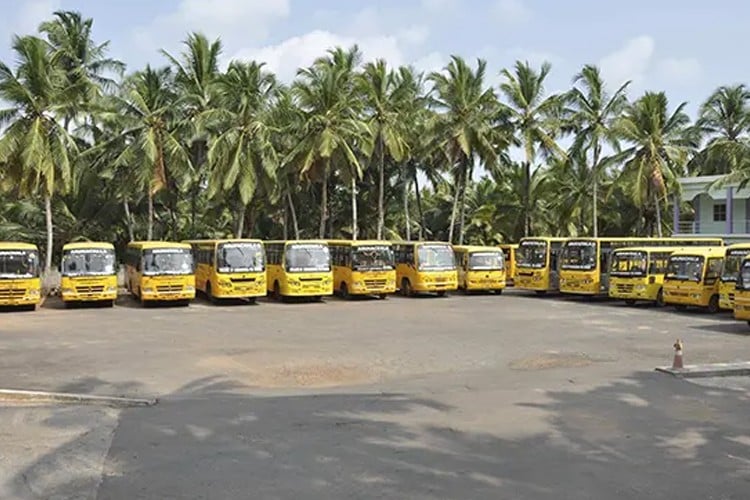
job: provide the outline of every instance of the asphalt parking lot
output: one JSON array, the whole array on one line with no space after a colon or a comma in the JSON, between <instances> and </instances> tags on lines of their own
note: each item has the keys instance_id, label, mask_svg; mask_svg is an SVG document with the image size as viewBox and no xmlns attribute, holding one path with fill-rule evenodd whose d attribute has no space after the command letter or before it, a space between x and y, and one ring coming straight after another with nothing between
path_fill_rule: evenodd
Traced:
<instances>
[{"instance_id":1,"label":"asphalt parking lot","mask_svg":"<svg viewBox=\"0 0 750 500\"><path fill-rule=\"evenodd\" d=\"M0 379L3 387L159 398L159 405L148 408L0 405L0 498L58 498L145 499L192 498L488 498L578 499L626 498L745 499L750 488L750 396L744 381L696 384L653 372L654 366L670 364L674 339L683 339L687 364L750 360L750 328L729 316L625 306L617 303L530 296L510 290L502 295L348 301L332 298L323 303L235 305L219 308L200 300L187 308L141 308L125 296L114 309L64 309L52 299L37 313L0 313Z\"/></svg>"}]
</instances>

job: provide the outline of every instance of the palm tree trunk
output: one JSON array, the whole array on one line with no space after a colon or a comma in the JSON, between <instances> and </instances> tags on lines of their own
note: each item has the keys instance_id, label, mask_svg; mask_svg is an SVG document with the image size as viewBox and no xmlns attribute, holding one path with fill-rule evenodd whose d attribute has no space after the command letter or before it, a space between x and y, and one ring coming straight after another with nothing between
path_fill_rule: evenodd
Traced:
<instances>
[{"instance_id":1,"label":"palm tree trunk","mask_svg":"<svg viewBox=\"0 0 750 500\"><path fill-rule=\"evenodd\" d=\"M594 146L592 171L593 189L593 237L598 237L598 183L600 148L598 140L595 140Z\"/></svg>"},{"instance_id":2,"label":"palm tree trunk","mask_svg":"<svg viewBox=\"0 0 750 500\"><path fill-rule=\"evenodd\" d=\"M530 170L530 161L527 157L524 167L524 236L529 237L531 230L530 198L531 193L530 178L531 175Z\"/></svg>"},{"instance_id":3,"label":"palm tree trunk","mask_svg":"<svg viewBox=\"0 0 750 500\"><path fill-rule=\"evenodd\" d=\"M405 221L405 232L406 240L409 241L411 240L411 232L409 211L408 194L409 194L410 182L406 179L404 183L403 196L404 211Z\"/></svg>"},{"instance_id":4,"label":"palm tree trunk","mask_svg":"<svg viewBox=\"0 0 750 500\"><path fill-rule=\"evenodd\" d=\"M324 165L324 169L321 193L320 221L318 238L324 238L325 236L326 222L328 214L328 180L330 164L330 159L328 159Z\"/></svg>"},{"instance_id":5,"label":"palm tree trunk","mask_svg":"<svg viewBox=\"0 0 750 500\"><path fill-rule=\"evenodd\" d=\"M282 217L282 239L284 240L288 240L288 208L285 202L283 206Z\"/></svg>"},{"instance_id":6,"label":"palm tree trunk","mask_svg":"<svg viewBox=\"0 0 750 500\"><path fill-rule=\"evenodd\" d=\"M47 193L45 195L45 208L46 228L47 236L45 262L45 273L50 273L52 266L53 240L53 223L52 214L51 195Z\"/></svg>"},{"instance_id":7,"label":"palm tree trunk","mask_svg":"<svg viewBox=\"0 0 750 500\"><path fill-rule=\"evenodd\" d=\"M149 185L148 190L148 213L147 236L147 241L151 241L153 238L154 209L153 198L153 194Z\"/></svg>"},{"instance_id":8,"label":"palm tree trunk","mask_svg":"<svg viewBox=\"0 0 750 500\"><path fill-rule=\"evenodd\" d=\"M453 199L453 203L451 215L449 231L448 238L448 243L453 243L454 228L456 220L462 182L461 175L462 171L459 168L458 174L455 185L455 189ZM451 162L452 167L455 162Z\"/></svg>"},{"instance_id":9,"label":"palm tree trunk","mask_svg":"<svg viewBox=\"0 0 750 500\"><path fill-rule=\"evenodd\" d=\"M357 240L358 236L357 197L356 175L352 175L351 184L351 194L352 216L352 240Z\"/></svg>"},{"instance_id":10,"label":"palm tree trunk","mask_svg":"<svg viewBox=\"0 0 750 500\"><path fill-rule=\"evenodd\" d=\"M381 240L383 236L384 222L384 148L382 136L379 136L378 144L379 150L379 174L378 208L377 240Z\"/></svg>"},{"instance_id":11,"label":"palm tree trunk","mask_svg":"<svg viewBox=\"0 0 750 500\"><path fill-rule=\"evenodd\" d=\"M419 219L418 237L420 241L423 239L423 229L425 226L421 196L419 185L417 169L415 168L413 171L413 180L415 188L415 196L416 200Z\"/></svg>"},{"instance_id":12,"label":"palm tree trunk","mask_svg":"<svg viewBox=\"0 0 750 500\"><path fill-rule=\"evenodd\" d=\"M240 202L237 212L235 236L237 238L242 238L244 227L244 223L246 210L246 206Z\"/></svg>"},{"instance_id":13,"label":"palm tree trunk","mask_svg":"<svg viewBox=\"0 0 750 500\"><path fill-rule=\"evenodd\" d=\"M462 168L462 180L460 200L459 215L459 244L463 246L464 238L465 209L465 200L467 185L468 170L468 166Z\"/></svg>"},{"instance_id":14,"label":"palm tree trunk","mask_svg":"<svg viewBox=\"0 0 750 500\"><path fill-rule=\"evenodd\" d=\"M660 202L658 192L654 189L654 201L655 205L656 225L657 235L660 239L662 236L662 226L661 215Z\"/></svg>"},{"instance_id":15,"label":"palm tree trunk","mask_svg":"<svg viewBox=\"0 0 750 500\"><path fill-rule=\"evenodd\" d=\"M287 199L291 216L295 239L300 240L300 235L298 223L293 198L289 189L287 189Z\"/></svg>"},{"instance_id":16,"label":"palm tree trunk","mask_svg":"<svg viewBox=\"0 0 750 500\"><path fill-rule=\"evenodd\" d=\"M128 200L124 198L123 202L123 206L125 214L126 221L129 239L129 241L134 241L134 232L132 215L130 211Z\"/></svg>"}]
</instances>

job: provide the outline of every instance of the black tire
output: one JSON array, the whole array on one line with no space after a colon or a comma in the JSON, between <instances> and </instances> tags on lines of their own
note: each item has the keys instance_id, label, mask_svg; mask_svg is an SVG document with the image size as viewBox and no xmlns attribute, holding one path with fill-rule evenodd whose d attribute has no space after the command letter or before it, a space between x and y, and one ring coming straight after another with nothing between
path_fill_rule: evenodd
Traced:
<instances>
[{"instance_id":1,"label":"black tire","mask_svg":"<svg viewBox=\"0 0 750 500\"><path fill-rule=\"evenodd\" d=\"M387 299L387 295L386 293L382 293L378 295L378 298L381 300L385 300Z\"/></svg>"},{"instance_id":2,"label":"black tire","mask_svg":"<svg viewBox=\"0 0 750 500\"><path fill-rule=\"evenodd\" d=\"M629 306L635 305L636 301L632 299L627 299L623 301L625 302L625 304Z\"/></svg>"},{"instance_id":3,"label":"black tire","mask_svg":"<svg viewBox=\"0 0 750 500\"><path fill-rule=\"evenodd\" d=\"M541 296L546 295L547 291L545 290L537 290L535 291L536 295Z\"/></svg>"},{"instance_id":4,"label":"black tire","mask_svg":"<svg viewBox=\"0 0 750 500\"><path fill-rule=\"evenodd\" d=\"M750 321L748 321L748 326L750 326Z\"/></svg>"},{"instance_id":5,"label":"black tire","mask_svg":"<svg viewBox=\"0 0 750 500\"><path fill-rule=\"evenodd\" d=\"M708 304L707 309L710 314L714 314L718 312L719 312L719 299L718 295L713 295L710 299Z\"/></svg>"},{"instance_id":6,"label":"black tire","mask_svg":"<svg viewBox=\"0 0 750 500\"><path fill-rule=\"evenodd\" d=\"M444 297L446 295L446 291L442 290L441 291L437 291L436 294L439 297Z\"/></svg>"},{"instance_id":7,"label":"black tire","mask_svg":"<svg viewBox=\"0 0 750 500\"><path fill-rule=\"evenodd\" d=\"M664 300L663 293L663 289L659 289L656 299L656 305L659 307L663 307L666 305Z\"/></svg>"},{"instance_id":8,"label":"black tire","mask_svg":"<svg viewBox=\"0 0 750 500\"><path fill-rule=\"evenodd\" d=\"M281 294L280 285L278 281L274 281L273 293L273 297L276 301L281 302L283 301L283 298Z\"/></svg>"},{"instance_id":9,"label":"black tire","mask_svg":"<svg viewBox=\"0 0 750 500\"><path fill-rule=\"evenodd\" d=\"M73 309L75 304L71 301L63 301L63 302L65 309Z\"/></svg>"},{"instance_id":10,"label":"black tire","mask_svg":"<svg viewBox=\"0 0 750 500\"><path fill-rule=\"evenodd\" d=\"M247 304L249 305L253 305L257 303L257 298L255 297L251 297L247 299Z\"/></svg>"},{"instance_id":11,"label":"black tire","mask_svg":"<svg viewBox=\"0 0 750 500\"><path fill-rule=\"evenodd\" d=\"M405 297L410 297L412 296L412 292L410 283L407 277L402 279L401 288L401 294Z\"/></svg>"},{"instance_id":12,"label":"black tire","mask_svg":"<svg viewBox=\"0 0 750 500\"><path fill-rule=\"evenodd\" d=\"M503 293L503 289L498 289L494 290L494 292L496 295L501 295Z\"/></svg>"},{"instance_id":13,"label":"black tire","mask_svg":"<svg viewBox=\"0 0 750 500\"><path fill-rule=\"evenodd\" d=\"M675 306L673 307L678 311L685 311L687 308L687 306L682 304L673 305Z\"/></svg>"},{"instance_id":14,"label":"black tire","mask_svg":"<svg viewBox=\"0 0 750 500\"><path fill-rule=\"evenodd\" d=\"M345 282L342 282L340 286L340 296L344 299L350 299L350 295L348 291L348 287Z\"/></svg>"},{"instance_id":15,"label":"black tire","mask_svg":"<svg viewBox=\"0 0 750 500\"><path fill-rule=\"evenodd\" d=\"M106 307L108 308L112 308L115 306L116 300L117 299L113 299L113 300L106 301Z\"/></svg>"}]
</instances>

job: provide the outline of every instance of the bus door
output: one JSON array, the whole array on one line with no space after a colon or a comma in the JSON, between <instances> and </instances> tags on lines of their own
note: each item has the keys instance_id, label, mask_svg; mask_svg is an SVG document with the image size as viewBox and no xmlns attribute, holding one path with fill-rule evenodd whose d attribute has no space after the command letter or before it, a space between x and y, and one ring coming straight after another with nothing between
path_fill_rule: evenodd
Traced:
<instances>
[{"instance_id":1,"label":"bus door","mask_svg":"<svg viewBox=\"0 0 750 500\"><path fill-rule=\"evenodd\" d=\"M703 282L704 292L712 292L721 273L723 262L723 258L709 258L707 262L705 277Z\"/></svg>"}]
</instances>

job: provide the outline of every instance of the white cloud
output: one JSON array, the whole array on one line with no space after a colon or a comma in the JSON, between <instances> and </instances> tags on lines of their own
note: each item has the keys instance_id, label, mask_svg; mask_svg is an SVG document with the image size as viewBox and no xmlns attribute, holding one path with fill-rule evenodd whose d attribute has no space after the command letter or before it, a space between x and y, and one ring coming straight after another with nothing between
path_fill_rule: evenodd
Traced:
<instances>
[{"instance_id":1,"label":"white cloud","mask_svg":"<svg viewBox=\"0 0 750 500\"><path fill-rule=\"evenodd\" d=\"M257 48L248 48L238 51L232 58L246 60L255 60L265 62L269 70L274 71L282 80L289 81L294 77L298 68L308 66L318 57L324 55L327 50L339 46L347 48L355 44L359 46L365 60L372 60L378 58L383 58L391 65L399 65L404 63L404 58L395 36L382 35L359 37L354 37L337 34L321 30L316 30L303 35L289 38L278 44Z\"/></svg>"},{"instance_id":2,"label":"white cloud","mask_svg":"<svg viewBox=\"0 0 750 500\"><path fill-rule=\"evenodd\" d=\"M451 10L455 7L457 3L456 0L421 0L422 8L430 12L435 13L442 13L446 11Z\"/></svg>"},{"instance_id":3,"label":"white cloud","mask_svg":"<svg viewBox=\"0 0 750 500\"><path fill-rule=\"evenodd\" d=\"M155 18L149 25L137 28L134 33L134 38L138 47L144 50L155 51L154 47L172 47L185 38L186 34L192 31L201 31L211 38L220 37L229 46L249 40L261 41L267 36L273 22L287 17L290 11L289 0L181 0L175 11Z\"/></svg>"},{"instance_id":4,"label":"white cloud","mask_svg":"<svg viewBox=\"0 0 750 500\"><path fill-rule=\"evenodd\" d=\"M428 27L424 25L412 25L401 30L398 35L399 39L407 43L414 45L422 45L427 39L429 37L430 31Z\"/></svg>"},{"instance_id":5,"label":"white cloud","mask_svg":"<svg viewBox=\"0 0 750 500\"><path fill-rule=\"evenodd\" d=\"M7 15L14 9L6 9L6 13L7 17L5 22L7 29L11 32L19 34L28 34L35 33L40 23L51 18L54 11L60 10L61 6L60 0L30 0L16 4L15 15Z\"/></svg>"},{"instance_id":6,"label":"white cloud","mask_svg":"<svg viewBox=\"0 0 750 500\"><path fill-rule=\"evenodd\" d=\"M531 17L532 13L528 6L525 5L522 0L496 0L493 5L492 8L493 13L497 19L506 24L521 23L528 21Z\"/></svg>"},{"instance_id":7,"label":"white cloud","mask_svg":"<svg viewBox=\"0 0 750 500\"><path fill-rule=\"evenodd\" d=\"M702 67L698 60L694 58L666 58L658 62L657 69L658 75L665 80L676 84L693 83L701 77L702 73Z\"/></svg>"},{"instance_id":8,"label":"white cloud","mask_svg":"<svg viewBox=\"0 0 750 500\"><path fill-rule=\"evenodd\" d=\"M642 83L652 63L655 46L653 37L642 35L626 42L624 46L602 58L599 62L602 75L608 86L615 88L628 80Z\"/></svg>"},{"instance_id":9,"label":"white cloud","mask_svg":"<svg viewBox=\"0 0 750 500\"><path fill-rule=\"evenodd\" d=\"M414 68L427 74L431 72L442 70L448 62L448 58L442 53L436 51L428 54L418 59L412 64Z\"/></svg>"},{"instance_id":10,"label":"white cloud","mask_svg":"<svg viewBox=\"0 0 750 500\"><path fill-rule=\"evenodd\" d=\"M565 60L560 56L551 52L516 47L505 51L505 56L515 62L517 60L525 62L529 62L532 66L541 66L541 63L548 62L554 66L560 64Z\"/></svg>"}]
</instances>

